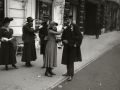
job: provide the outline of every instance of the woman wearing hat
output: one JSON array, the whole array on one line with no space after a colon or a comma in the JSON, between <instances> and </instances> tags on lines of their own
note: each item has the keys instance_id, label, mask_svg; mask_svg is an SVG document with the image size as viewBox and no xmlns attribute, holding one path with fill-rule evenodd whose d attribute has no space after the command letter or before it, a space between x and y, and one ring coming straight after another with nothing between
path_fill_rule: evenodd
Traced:
<instances>
[{"instance_id":1,"label":"woman wearing hat","mask_svg":"<svg viewBox=\"0 0 120 90\"><path fill-rule=\"evenodd\" d=\"M23 26L23 30L22 39L24 43L23 53L22 58L22 62L25 62L25 65L28 67L32 66L30 62L33 61L34 61L38 58L36 56L35 41L35 32L36 32L41 28L43 27L41 26L40 25L39 29L34 30L33 25L33 20L35 20L31 17L28 17L27 19L27 23Z\"/></svg>"},{"instance_id":2,"label":"woman wearing hat","mask_svg":"<svg viewBox=\"0 0 120 90\"><path fill-rule=\"evenodd\" d=\"M18 69L16 65L14 64L16 64L16 60L14 47L12 41L15 39L12 37L13 33L13 29L9 27L10 22L14 19L13 18L9 18L7 17L3 19L2 26L0 29L0 37L1 43L0 58L0 65L5 65L5 69L8 70L8 65L12 65L12 67L15 67L13 68Z\"/></svg>"},{"instance_id":3,"label":"woman wearing hat","mask_svg":"<svg viewBox=\"0 0 120 90\"><path fill-rule=\"evenodd\" d=\"M54 35L58 35L62 33L63 32L63 28L62 30L57 32L57 27L55 26L59 25L53 21L51 21L50 24L48 34L48 41L46 45L45 52L45 65L46 69L45 76L52 77L52 75L56 75L52 72L52 68L57 66L57 49L56 36Z\"/></svg>"}]
</instances>

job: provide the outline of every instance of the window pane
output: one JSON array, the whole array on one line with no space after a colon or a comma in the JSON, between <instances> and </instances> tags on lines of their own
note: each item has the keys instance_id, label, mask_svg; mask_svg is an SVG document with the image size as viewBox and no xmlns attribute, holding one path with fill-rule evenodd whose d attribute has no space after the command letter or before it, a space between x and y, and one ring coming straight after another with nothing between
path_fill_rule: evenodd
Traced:
<instances>
[{"instance_id":1,"label":"window pane","mask_svg":"<svg viewBox=\"0 0 120 90\"><path fill-rule=\"evenodd\" d=\"M38 0L36 0L36 19L41 19L43 17L41 16L48 15L49 15L51 20L52 18L52 3L40 1Z\"/></svg>"},{"instance_id":2,"label":"window pane","mask_svg":"<svg viewBox=\"0 0 120 90\"><path fill-rule=\"evenodd\" d=\"M4 0L0 0L0 24L1 22L4 17Z\"/></svg>"}]
</instances>

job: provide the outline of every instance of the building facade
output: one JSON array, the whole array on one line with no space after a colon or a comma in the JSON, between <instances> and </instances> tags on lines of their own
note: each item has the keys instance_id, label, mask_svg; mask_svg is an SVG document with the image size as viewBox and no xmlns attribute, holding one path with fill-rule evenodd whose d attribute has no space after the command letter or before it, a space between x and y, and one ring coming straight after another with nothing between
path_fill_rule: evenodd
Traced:
<instances>
[{"instance_id":1,"label":"building facade","mask_svg":"<svg viewBox=\"0 0 120 90\"><path fill-rule=\"evenodd\" d=\"M50 20L53 20L59 23L59 27L57 28L61 28L62 27L63 19L63 15L65 0L0 0L0 24L2 20L5 17L11 17L15 19L10 23L10 27L12 27L14 31L14 34L17 35L21 35L22 33L22 27L26 22L26 18L30 16L34 18L35 19L34 22L34 26L35 28L36 22L39 18L40 20L42 16L46 14L50 15Z\"/></svg>"},{"instance_id":2,"label":"building facade","mask_svg":"<svg viewBox=\"0 0 120 90\"><path fill-rule=\"evenodd\" d=\"M120 24L120 0L0 0L0 24L4 17L10 17L14 18L10 25L14 30L14 34L17 35L17 34L21 35L22 33L22 27L25 23L26 22L26 18L30 16L34 18L34 27L35 27L37 20L42 19L42 16L47 15L45 14L50 15L50 20L54 20L55 21L59 24L58 29L59 30L62 28L64 19L63 20L63 16L66 14L70 14L73 15L73 22L79 25L80 29L80 30L84 32L84 34L91 35L93 35L95 28L96 18L100 18L101 24L101 29L103 28L106 30L104 31L109 31L116 30Z\"/></svg>"}]
</instances>

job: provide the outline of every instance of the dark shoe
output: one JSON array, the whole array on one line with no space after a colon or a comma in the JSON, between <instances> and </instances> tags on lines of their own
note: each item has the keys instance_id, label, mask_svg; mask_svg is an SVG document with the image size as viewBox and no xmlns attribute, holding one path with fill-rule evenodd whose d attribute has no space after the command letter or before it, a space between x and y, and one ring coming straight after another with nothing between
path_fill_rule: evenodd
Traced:
<instances>
[{"instance_id":1,"label":"dark shoe","mask_svg":"<svg viewBox=\"0 0 120 90\"><path fill-rule=\"evenodd\" d=\"M96 39L99 39L99 35L96 35Z\"/></svg>"},{"instance_id":2,"label":"dark shoe","mask_svg":"<svg viewBox=\"0 0 120 90\"><path fill-rule=\"evenodd\" d=\"M8 70L8 66L6 64L5 69L6 70Z\"/></svg>"},{"instance_id":3,"label":"dark shoe","mask_svg":"<svg viewBox=\"0 0 120 90\"><path fill-rule=\"evenodd\" d=\"M30 62L28 62L28 66L32 67L30 66L32 66Z\"/></svg>"},{"instance_id":4,"label":"dark shoe","mask_svg":"<svg viewBox=\"0 0 120 90\"><path fill-rule=\"evenodd\" d=\"M57 75L51 71L52 72L48 72L52 75Z\"/></svg>"},{"instance_id":5,"label":"dark shoe","mask_svg":"<svg viewBox=\"0 0 120 90\"><path fill-rule=\"evenodd\" d=\"M52 75L56 75L56 74L52 72L52 69L54 68L49 68L49 73Z\"/></svg>"},{"instance_id":6,"label":"dark shoe","mask_svg":"<svg viewBox=\"0 0 120 90\"><path fill-rule=\"evenodd\" d=\"M40 67L43 69L46 67L44 66Z\"/></svg>"},{"instance_id":7,"label":"dark shoe","mask_svg":"<svg viewBox=\"0 0 120 90\"><path fill-rule=\"evenodd\" d=\"M26 61L25 66L28 66L28 62L27 63Z\"/></svg>"},{"instance_id":8,"label":"dark shoe","mask_svg":"<svg viewBox=\"0 0 120 90\"><path fill-rule=\"evenodd\" d=\"M72 81L72 76L69 76L67 80L68 81Z\"/></svg>"},{"instance_id":9,"label":"dark shoe","mask_svg":"<svg viewBox=\"0 0 120 90\"><path fill-rule=\"evenodd\" d=\"M47 72L45 72L45 76L52 77L52 75Z\"/></svg>"},{"instance_id":10,"label":"dark shoe","mask_svg":"<svg viewBox=\"0 0 120 90\"><path fill-rule=\"evenodd\" d=\"M18 69L18 67L14 64L11 66L14 67L16 69Z\"/></svg>"},{"instance_id":11,"label":"dark shoe","mask_svg":"<svg viewBox=\"0 0 120 90\"><path fill-rule=\"evenodd\" d=\"M64 74L61 75L63 76L68 76L68 74L66 73Z\"/></svg>"}]
</instances>

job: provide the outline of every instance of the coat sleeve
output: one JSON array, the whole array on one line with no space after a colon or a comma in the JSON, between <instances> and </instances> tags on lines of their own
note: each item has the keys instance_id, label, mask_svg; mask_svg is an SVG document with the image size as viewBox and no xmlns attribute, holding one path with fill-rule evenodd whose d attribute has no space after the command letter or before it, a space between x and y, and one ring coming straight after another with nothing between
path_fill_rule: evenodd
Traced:
<instances>
[{"instance_id":1,"label":"coat sleeve","mask_svg":"<svg viewBox=\"0 0 120 90\"><path fill-rule=\"evenodd\" d=\"M76 24L75 26L75 30L74 28L75 36L76 40L75 43L77 46L81 45L83 37L82 33L81 33L79 28Z\"/></svg>"},{"instance_id":2,"label":"coat sleeve","mask_svg":"<svg viewBox=\"0 0 120 90\"><path fill-rule=\"evenodd\" d=\"M30 33L34 33L38 31L39 29L34 30L34 29L26 26L22 27L25 28L23 29Z\"/></svg>"},{"instance_id":3,"label":"coat sleeve","mask_svg":"<svg viewBox=\"0 0 120 90\"><path fill-rule=\"evenodd\" d=\"M66 30L64 30L61 37L62 43L64 44L63 40L66 40Z\"/></svg>"}]
</instances>

